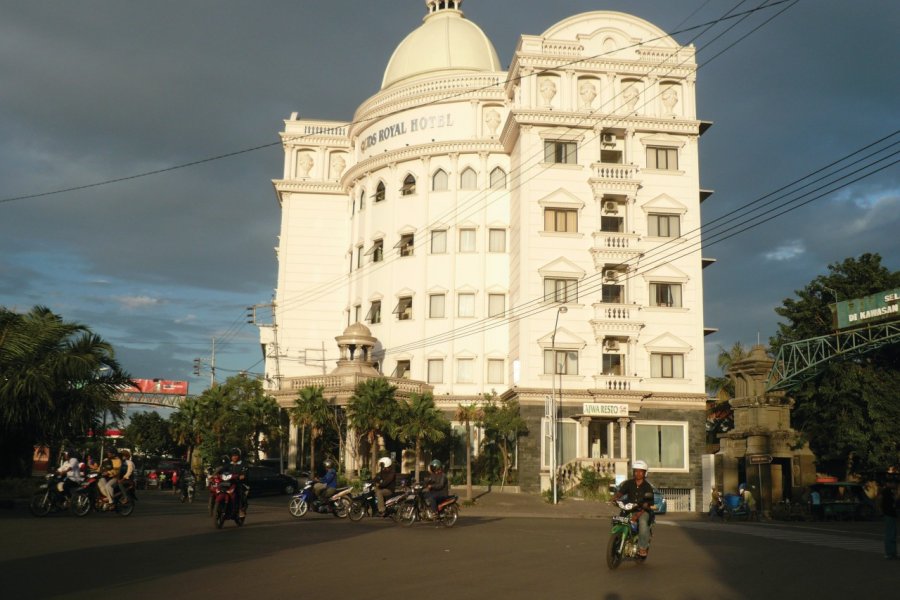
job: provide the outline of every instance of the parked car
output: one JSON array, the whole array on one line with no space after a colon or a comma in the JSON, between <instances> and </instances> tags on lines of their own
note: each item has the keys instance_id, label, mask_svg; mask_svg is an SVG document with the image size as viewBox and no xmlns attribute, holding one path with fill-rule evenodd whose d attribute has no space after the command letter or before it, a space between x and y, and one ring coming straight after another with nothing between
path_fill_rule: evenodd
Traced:
<instances>
[{"instance_id":1,"label":"parked car","mask_svg":"<svg viewBox=\"0 0 900 600\"><path fill-rule=\"evenodd\" d=\"M247 480L250 487L250 497L258 496L268 494L292 494L299 489L298 481L295 478L285 475L279 473L273 469L267 467L251 466L248 470Z\"/></svg>"}]
</instances>

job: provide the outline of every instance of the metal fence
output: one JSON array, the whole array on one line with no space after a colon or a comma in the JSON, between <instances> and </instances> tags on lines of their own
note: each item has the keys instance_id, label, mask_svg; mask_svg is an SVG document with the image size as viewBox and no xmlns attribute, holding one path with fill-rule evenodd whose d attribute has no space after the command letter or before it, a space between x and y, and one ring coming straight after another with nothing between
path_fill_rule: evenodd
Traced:
<instances>
[{"instance_id":1,"label":"metal fence","mask_svg":"<svg viewBox=\"0 0 900 600\"><path fill-rule=\"evenodd\" d=\"M666 500L667 507L667 511L672 512L694 512L696 507L695 496L695 490L691 488L657 488Z\"/></svg>"}]
</instances>

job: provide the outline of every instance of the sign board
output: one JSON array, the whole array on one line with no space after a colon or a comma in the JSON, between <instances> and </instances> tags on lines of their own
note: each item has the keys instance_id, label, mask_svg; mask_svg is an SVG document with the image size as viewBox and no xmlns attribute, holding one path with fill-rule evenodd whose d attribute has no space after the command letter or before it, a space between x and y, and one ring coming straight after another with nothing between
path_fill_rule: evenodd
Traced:
<instances>
[{"instance_id":1,"label":"sign board","mask_svg":"<svg viewBox=\"0 0 900 600\"><path fill-rule=\"evenodd\" d=\"M838 329L855 327L887 318L897 318L900 314L900 287L857 299L838 302L830 306L832 312L834 325Z\"/></svg>"},{"instance_id":2,"label":"sign board","mask_svg":"<svg viewBox=\"0 0 900 600\"><path fill-rule=\"evenodd\" d=\"M589 416L620 417L628 417L628 405L615 403L583 403L583 414Z\"/></svg>"},{"instance_id":3,"label":"sign board","mask_svg":"<svg viewBox=\"0 0 900 600\"><path fill-rule=\"evenodd\" d=\"M773 456L766 454L758 454L756 455L748 455L747 457L749 464L754 465L770 464L773 460Z\"/></svg>"},{"instance_id":4,"label":"sign board","mask_svg":"<svg viewBox=\"0 0 900 600\"><path fill-rule=\"evenodd\" d=\"M134 385L121 391L128 393L160 394L179 395L187 395L188 391L188 382L184 381L153 379L131 379Z\"/></svg>"}]
</instances>

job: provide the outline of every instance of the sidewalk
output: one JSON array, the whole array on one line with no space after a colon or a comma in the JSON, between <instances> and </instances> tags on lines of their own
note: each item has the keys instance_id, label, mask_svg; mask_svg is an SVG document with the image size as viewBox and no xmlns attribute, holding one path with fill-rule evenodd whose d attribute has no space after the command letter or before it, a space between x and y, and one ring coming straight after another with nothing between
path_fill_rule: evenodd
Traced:
<instances>
[{"instance_id":1,"label":"sidewalk","mask_svg":"<svg viewBox=\"0 0 900 600\"><path fill-rule=\"evenodd\" d=\"M563 498L555 505L546 501L543 495L519 493L500 492L496 490L486 491L482 489L473 490L474 505L465 505L465 486L454 486L451 491L460 497L461 513L466 516L499 517L558 518L607 519L618 512L615 508L606 503L575 498Z\"/></svg>"}]
</instances>

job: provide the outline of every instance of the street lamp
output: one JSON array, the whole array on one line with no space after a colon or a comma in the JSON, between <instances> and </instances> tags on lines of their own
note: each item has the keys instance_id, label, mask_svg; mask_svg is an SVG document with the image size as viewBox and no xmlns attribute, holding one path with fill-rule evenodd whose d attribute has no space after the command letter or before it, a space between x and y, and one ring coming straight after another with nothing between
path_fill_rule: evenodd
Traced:
<instances>
[{"instance_id":1,"label":"street lamp","mask_svg":"<svg viewBox=\"0 0 900 600\"><path fill-rule=\"evenodd\" d=\"M556 375L559 368L555 348L555 341L559 320L559 315L567 313L567 306L561 305L557 310L554 328L551 340L551 352L553 364L553 371L551 377L550 418L551 446L552 444L551 459L551 480L553 492L553 505L557 504L557 461L558 457L557 440L557 412L555 386Z\"/></svg>"}]
</instances>

